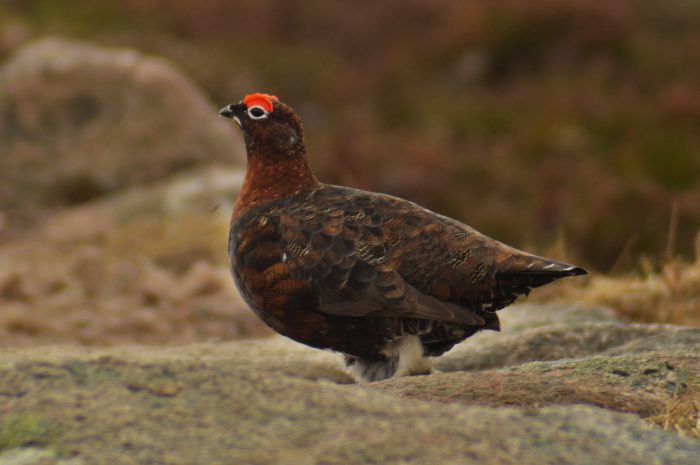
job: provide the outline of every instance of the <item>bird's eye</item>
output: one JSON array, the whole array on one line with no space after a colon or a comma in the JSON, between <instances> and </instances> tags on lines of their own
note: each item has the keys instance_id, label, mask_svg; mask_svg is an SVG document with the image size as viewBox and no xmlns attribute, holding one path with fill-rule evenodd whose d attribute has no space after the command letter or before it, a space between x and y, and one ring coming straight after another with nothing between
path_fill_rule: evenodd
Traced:
<instances>
[{"instance_id":1,"label":"bird's eye","mask_svg":"<svg viewBox=\"0 0 700 465\"><path fill-rule=\"evenodd\" d=\"M256 119L254 120L262 119L266 118L268 116L268 112L266 110L259 106L253 106L248 109L248 114L251 119Z\"/></svg>"}]
</instances>

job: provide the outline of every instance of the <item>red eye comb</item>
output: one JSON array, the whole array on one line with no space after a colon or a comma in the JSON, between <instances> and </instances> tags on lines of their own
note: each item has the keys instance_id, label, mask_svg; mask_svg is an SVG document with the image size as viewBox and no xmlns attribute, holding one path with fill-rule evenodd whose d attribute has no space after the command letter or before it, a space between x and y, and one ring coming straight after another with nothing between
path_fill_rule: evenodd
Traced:
<instances>
[{"instance_id":1,"label":"red eye comb","mask_svg":"<svg viewBox=\"0 0 700 465\"><path fill-rule=\"evenodd\" d=\"M248 109L252 106L259 106L266 110L270 114L273 110L273 102L279 102L277 96L260 93L255 93L246 96L243 100L243 102Z\"/></svg>"}]
</instances>

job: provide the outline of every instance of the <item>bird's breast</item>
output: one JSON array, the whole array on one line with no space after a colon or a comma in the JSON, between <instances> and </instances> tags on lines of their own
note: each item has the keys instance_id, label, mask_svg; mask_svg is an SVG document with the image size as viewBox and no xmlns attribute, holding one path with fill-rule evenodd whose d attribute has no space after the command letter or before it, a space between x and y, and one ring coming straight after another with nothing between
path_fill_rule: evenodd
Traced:
<instances>
[{"instance_id":1,"label":"bird's breast","mask_svg":"<svg viewBox=\"0 0 700 465\"><path fill-rule=\"evenodd\" d=\"M297 270L288 259L288 253L284 248L273 219L263 214L241 224L234 223L231 229L229 247L232 274L239 292L254 312L266 323L278 332L300 340L299 333L323 327L323 322L317 321L319 314L313 310L318 308L318 295L310 281Z\"/></svg>"}]
</instances>

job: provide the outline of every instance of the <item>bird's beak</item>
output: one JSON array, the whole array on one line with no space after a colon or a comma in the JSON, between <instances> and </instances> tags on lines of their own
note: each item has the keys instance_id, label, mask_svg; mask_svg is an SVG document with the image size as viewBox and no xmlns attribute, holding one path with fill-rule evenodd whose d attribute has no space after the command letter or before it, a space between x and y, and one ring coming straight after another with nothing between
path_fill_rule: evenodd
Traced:
<instances>
[{"instance_id":1,"label":"bird's beak","mask_svg":"<svg viewBox=\"0 0 700 465\"><path fill-rule=\"evenodd\" d=\"M241 119L238 115L242 110L240 107L241 103L237 104L230 104L226 106L219 111L219 115L228 118L233 119L237 123L239 127L242 127Z\"/></svg>"},{"instance_id":2,"label":"bird's beak","mask_svg":"<svg viewBox=\"0 0 700 465\"><path fill-rule=\"evenodd\" d=\"M235 105L231 104L224 107L219 111L219 115L228 118L234 118L235 115L234 110L234 106Z\"/></svg>"}]
</instances>

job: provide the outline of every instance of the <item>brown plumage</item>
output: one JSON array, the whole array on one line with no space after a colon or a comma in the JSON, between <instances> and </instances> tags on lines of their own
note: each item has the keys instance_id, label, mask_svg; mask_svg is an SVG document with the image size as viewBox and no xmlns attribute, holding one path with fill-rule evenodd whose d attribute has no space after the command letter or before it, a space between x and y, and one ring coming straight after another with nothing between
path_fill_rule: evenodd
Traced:
<instances>
[{"instance_id":1,"label":"brown plumage","mask_svg":"<svg viewBox=\"0 0 700 465\"><path fill-rule=\"evenodd\" d=\"M243 131L249 160L244 183L234 208L229 239L229 251L234 279L243 297L262 320L279 333L313 347L345 353L346 362L360 381L373 381L401 375L429 372L423 356L438 356L481 329L499 330L499 321L495 312L537 287L563 277L587 274L582 268L519 251L483 235L460 222L435 213L406 200L387 195L320 183L312 172L307 159L301 122L293 110L270 95L254 94L221 110L221 115L235 119Z\"/></svg>"}]
</instances>

